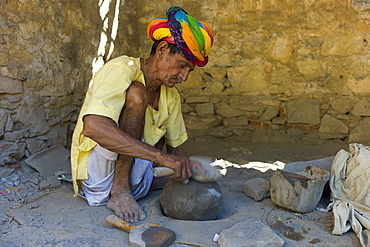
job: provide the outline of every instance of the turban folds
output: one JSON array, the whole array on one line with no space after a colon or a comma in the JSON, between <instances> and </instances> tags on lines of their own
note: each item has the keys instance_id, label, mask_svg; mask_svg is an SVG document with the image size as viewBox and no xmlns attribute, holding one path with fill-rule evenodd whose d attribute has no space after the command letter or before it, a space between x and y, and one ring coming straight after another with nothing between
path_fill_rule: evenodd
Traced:
<instances>
[{"instance_id":1,"label":"turban folds","mask_svg":"<svg viewBox=\"0 0 370 247\"><path fill-rule=\"evenodd\" d=\"M180 7L175 6L168 9L166 13L166 17L157 17L148 25L147 32L152 41L164 40L177 46L186 59L187 59L201 68L207 64L211 46L213 45L214 38L212 29L204 22L195 20L194 18L187 14L187 12Z\"/></svg>"}]
</instances>

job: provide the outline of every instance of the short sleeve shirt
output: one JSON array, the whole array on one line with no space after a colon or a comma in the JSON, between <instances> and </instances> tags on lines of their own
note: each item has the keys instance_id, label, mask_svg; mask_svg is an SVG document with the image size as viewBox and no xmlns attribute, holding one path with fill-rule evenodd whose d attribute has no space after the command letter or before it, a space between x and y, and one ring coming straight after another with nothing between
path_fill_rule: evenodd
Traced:
<instances>
[{"instance_id":1,"label":"short sleeve shirt","mask_svg":"<svg viewBox=\"0 0 370 247\"><path fill-rule=\"evenodd\" d=\"M85 100L81 109L73 135L71 150L71 164L74 187L76 194L78 189L77 181L87 179L88 174L87 167L87 158L91 150L96 146L96 142L82 134L83 128L83 117L90 114L104 116L110 118L118 124L120 114L125 103L126 95L127 90L133 81L139 81L145 85L144 77L140 69L140 59L125 56L121 56L110 61L103 66L96 74L89 89L86 94ZM181 111L181 105L179 93L176 89L161 84L159 106L158 111L148 105L145 115L145 124L143 138L146 143L154 146L164 136L167 145L174 147L179 146L187 140L187 135L184 122Z\"/></svg>"}]
</instances>

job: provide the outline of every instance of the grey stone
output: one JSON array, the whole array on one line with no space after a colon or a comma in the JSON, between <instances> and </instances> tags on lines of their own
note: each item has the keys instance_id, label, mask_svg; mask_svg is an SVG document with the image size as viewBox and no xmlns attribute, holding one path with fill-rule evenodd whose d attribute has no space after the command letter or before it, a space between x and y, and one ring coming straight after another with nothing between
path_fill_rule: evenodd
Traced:
<instances>
[{"instance_id":1,"label":"grey stone","mask_svg":"<svg viewBox=\"0 0 370 247\"><path fill-rule=\"evenodd\" d=\"M218 127L216 127L211 129L208 133L209 135L220 138L224 138L229 137L233 135L233 132L229 131L229 130L222 126Z\"/></svg>"},{"instance_id":2,"label":"grey stone","mask_svg":"<svg viewBox=\"0 0 370 247\"><path fill-rule=\"evenodd\" d=\"M291 101L284 103L285 108L286 106L287 118L287 122L289 123L293 123L308 124L312 126L320 124L320 114L319 101L315 99L310 99L306 100L302 99L298 99L298 100Z\"/></svg>"},{"instance_id":3,"label":"grey stone","mask_svg":"<svg viewBox=\"0 0 370 247\"><path fill-rule=\"evenodd\" d=\"M34 94L30 94L23 98L23 101L17 113L18 120L26 127L30 129L31 136L39 135L45 133L49 130L49 126L45 118L45 113L44 109L42 105L42 101L40 97Z\"/></svg>"},{"instance_id":4,"label":"grey stone","mask_svg":"<svg viewBox=\"0 0 370 247\"><path fill-rule=\"evenodd\" d=\"M266 198L270 197L270 183L268 180L261 178L252 178L254 179L250 179L243 184L243 190L246 195L257 201L261 201Z\"/></svg>"},{"instance_id":5,"label":"grey stone","mask_svg":"<svg viewBox=\"0 0 370 247\"><path fill-rule=\"evenodd\" d=\"M23 129L19 129L21 130L18 130L10 132L4 133L4 140L10 142L14 142L22 138L24 135L26 131Z\"/></svg>"},{"instance_id":6,"label":"grey stone","mask_svg":"<svg viewBox=\"0 0 370 247\"><path fill-rule=\"evenodd\" d=\"M172 218L184 220L197 220L201 221L208 220L213 220L218 219L222 194L221 190L217 182L207 183L200 183L190 179L187 184L172 179L166 185L160 197L160 203L165 215Z\"/></svg>"},{"instance_id":7,"label":"grey stone","mask_svg":"<svg viewBox=\"0 0 370 247\"><path fill-rule=\"evenodd\" d=\"M181 109L182 109L182 113L189 113L194 112L194 109L188 104L182 104Z\"/></svg>"},{"instance_id":8,"label":"grey stone","mask_svg":"<svg viewBox=\"0 0 370 247\"><path fill-rule=\"evenodd\" d=\"M214 107L213 103L204 103L200 104L196 104L195 107L196 111L198 116L203 117L210 117L214 116L215 112L214 111Z\"/></svg>"},{"instance_id":9,"label":"grey stone","mask_svg":"<svg viewBox=\"0 0 370 247\"><path fill-rule=\"evenodd\" d=\"M3 136L5 129L5 125L8 118L8 114L9 114L7 111L0 108L0 137Z\"/></svg>"},{"instance_id":10,"label":"grey stone","mask_svg":"<svg viewBox=\"0 0 370 247\"><path fill-rule=\"evenodd\" d=\"M271 120L278 115L279 111L277 108L267 107L263 114L260 116L260 120L263 121L269 121Z\"/></svg>"},{"instance_id":11,"label":"grey stone","mask_svg":"<svg viewBox=\"0 0 370 247\"><path fill-rule=\"evenodd\" d=\"M0 93L11 93L9 94L21 93L22 91L22 83L21 81L6 77L0 75L0 82L1 80L0 87Z\"/></svg>"},{"instance_id":12,"label":"grey stone","mask_svg":"<svg viewBox=\"0 0 370 247\"><path fill-rule=\"evenodd\" d=\"M368 118L365 118L352 130L349 136L348 143L360 143L366 145L370 145L370 130L369 132L370 126L370 118L366 117Z\"/></svg>"},{"instance_id":13,"label":"grey stone","mask_svg":"<svg viewBox=\"0 0 370 247\"><path fill-rule=\"evenodd\" d=\"M352 114L356 116L370 116L370 103L364 96L361 100L356 103L352 110Z\"/></svg>"},{"instance_id":14,"label":"grey stone","mask_svg":"<svg viewBox=\"0 0 370 247\"><path fill-rule=\"evenodd\" d=\"M217 126L221 126L223 124L221 118L216 116L214 117L207 117L189 116L185 116L184 118L186 127L190 129L207 129L212 128Z\"/></svg>"},{"instance_id":15,"label":"grey stone","mask_svg":"<svg viewBox=\"0 0 370 247\"><path fill-rule=\"evenodd\" d=\"M284 240L282 239L268 227L258 220L252 219L247 220L247 221L236 224L230 228L222 231L219 236L218 243L220 247L256 247L262 246L266 247L270 247L283 246Z\"/></svg>"},{"instance_id":16,"label":"grey stone","mask_svg":"<svg viewBox=\"0 0 370 247\"><path fill-rule=\"evenodd\" d=\"M329 172L319 168L311 166L307 166L304 172L294 173L282 171L275 171L270 180L271 187L270 188L270 194L272 202L279 206L298 213L306 213L314 210L321 198L324 186L329 179Z\"/></svg>"},{"instance_id":17,"label":"grey stone","mask_svg":"<svg viewBox=\"0 0 370 247\"><path fill-rule=\"evenodd\" d=\"M210 102L210 100L209 96L197 95L199 96L190 96L186 97L186 103L206 103Z\"/></svg>"},{"instance_id":18,"label":"grey stone","mask_svg":"<svg viewBox=\"0 0 370 247\"><path fill-rule=\"evenodd\" d=\"M0 141L0 165L4 165L8 163L13 163L17 160L19 160L24 156L25 150L25 143L20 141L14 142L12 142Z\"/></svg>"},{"instance_id":19,"label":"grey stone","mask_svg":"<svg viewBox=\"0 0 370 247\"><path fill-rule=\"evenodd\" d=\"M244 115L244 112L241 110L237 108L231 106L225 102L221 102L217 104L216 105L216 113L221 116L227 118L232 118L242 116Z\"/></svg>"},{"instance_id":20,"label":"grey stone","mask_svg":"<svg viewBox=\"0 0 370 247\"><path fill-rule=\"evenodd\" d=\"M349 99L341 98L335 98L337 99L333 99L331 105L332 109L336 110L338 113L342 113L343 114L349 112L351 109L351 101Z\"/></svg>"},{"instance_id":21,"label":"grey stone","mask_svg":"<svg viewBox=\"0 0 370 247\"><path fill-rule=\"evenodd\" d=\"M348 126L341 121L327 114L323 117L319 130L319 134L325 134L325 139L335 138L338 136L342 136L337 134L343 134L343 136L347 135L349 130ZM324 137L324 135L319 136Z\"/></svg>"},{"instance_id":22,"label":"grey stone","mask_svg":"<svg viewBox=\"0 0 370 247\"><path fill-rule=\"evenodd\" d=\"M249 124L249 119L245 117L239 117L237 118L225 118L223 121L223 125L226 127L244 126L245 126Z\"/></svg>"},{"instance_id":23,"label":"grey stone","mask_svg":"<svg viewBox=\"0 0 370 247\"><path fill-rule=\"evenodd\" d=\"M30 155L36 154L37 153L47 148L47 147L46 143L43 140L29 139L27 141L26 139L27 149L30 153Z\"/></svg>"}]
</instances>

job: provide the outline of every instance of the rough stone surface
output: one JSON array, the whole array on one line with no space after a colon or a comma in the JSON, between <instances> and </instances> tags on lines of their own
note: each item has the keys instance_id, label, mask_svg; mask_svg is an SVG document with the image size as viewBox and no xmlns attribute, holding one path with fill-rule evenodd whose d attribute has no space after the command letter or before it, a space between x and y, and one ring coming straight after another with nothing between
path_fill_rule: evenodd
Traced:
<instances>
[{"instance_id":1,"label":"rough stone surface","mask_svg":"<svg viewBox=\"0 0 370 247\"><path fill-rule=\"evenodd\" d=\"M352 110L352 114L356 116L370 116L370 103L365 97L356 103Z\"/></svg>"},{"instance_id":2,"label":"rough stone surface","mask_svg":"<svg viewBox=\"0 0 370 247\"><path fill-rule=\"evenodd\" d=\"M350 111L351 109L352 104L349 99L343 98L335 98L334 100L333 98L331 105L332 109L340 113L344 114Z\"/></svg>"},{"instance_id":3,"label":"rough stone surface","mask_svg":"<svg viewBox=\"0 0 370 247\"><path fill-rule=\"evenodd\" d=\"M351 143L367 143L368 138L370 138L370 131L368 131L370 128L370 118L366 117L368 118L364 118L353 130L349 136L348 142Z\"/></svg>"},{"instance_id":4,"label":"rough stone surface","mask_svg":"<svg viewBox=\"0 0 370 247\"><path fill-rule=\"evenodd\" d=\"M299 123L303 124L316 125L320 123L320 114L319 103L317 100L313 100L311 99L307 100L299 99L299 100L287 102L285 105L287 112L287 119L288 123Z\"/></svg>"},{"instance_id":5,"label":"rough stone surface","mask_svg":"<svg viewBox=\"0 0 370 247\"><path fill-rule=\"evenodd\" d=\"M203 117L210 117L214 116L215 112L214 111L214 107L212 103L205 103L203 104L197 104L195 107L196 111L198 115L198 116Z\"/></svg>"},{"instance_id":6,"label":"rough stone surface","mask_svg":"<svg viewBox=\"0 0 370 247\"><path fill-rule=\"evenodd\" d=\"M225 102L221 102L216 105L216 113L221 116L225 118L229 118L243 116L244 114L244 112L242 110L235 108L231 106Z\"/></svg>"},{"instance_id":7,"label":"rough stone surface","mask_svg":"<svg viewBox=\"0 0 370 247\"><path fill-rule=\"evenodd\" d=\"M252 178L254 179L250 179L243 184L243 190L246 195L252 198L257 201L260 201L270 196L270 183L268 180L261 178Z\"/></svg>"},{"instance_id":8,"label":"rough stone surface","mask_svg":"<svg viewBox=\"0 0 370 247\"><path fill-rule=\"evenodd\" d=\"M264 246L268 247L283 246L285 241L282 239L268 227L260 221L254 219L250 219L244 222L236 224L230 228L222 231L219 236L218 243L220 247L232 247L236 246L245 247L251 247Z\"/></svg>"},{"instance_id":9,"label":"rough stone surface","mask_svg":"<svg viewBox=\"0 0 370 247\"><path fill-rule=\"evenodd\" d=\"M172 218L184 220L196 220L200 221L209 220L214 220L219 217L219 213L222 194L221 190L217 182L209 183L200 183L190 179L188 184L184 184L173 179L172 178L165 187L160 197L160 203L165 215Z\"/></svg>"},{"instance_id":10,"label":"rough stone surface","mask_svg":"<svg viewBox=\"0 0 370 247\"><path fill-rule=\"evenodd\" d=\"M276 117L278 114L279 113L278 109L269 107L266 108L266 109L260 117L260 120L264 122L265 121L269 121Z\"/></svg>"},{"instance_id":11,"label":"rough stone surface","mask_svg":"<svg viewBox=\"0 0 370 247\"><path fill-rule=\"evenodd\" d=\"M338 134L342 134L343 137L347 135L349 130L348 126L342 121L333 117L329 115L325 115L322 120L319 130L320 135L325 139L329 139L334 137L334 138L338 136Z\"/></svg>"}]
</instances>

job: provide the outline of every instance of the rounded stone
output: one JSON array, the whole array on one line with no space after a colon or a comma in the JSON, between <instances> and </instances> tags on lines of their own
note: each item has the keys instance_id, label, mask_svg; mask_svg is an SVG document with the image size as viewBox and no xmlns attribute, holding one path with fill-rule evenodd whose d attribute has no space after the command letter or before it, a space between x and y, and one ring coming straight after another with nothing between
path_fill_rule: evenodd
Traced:
<instances>
[{"instance_id":1,"label":"rounded stone","mask_svg":"<svg viewBox=\"0 0 370 247\"><path fill-rule=\"evenodd\" d=\"M166 216L176 219L185 220L195 220L199 221L214 220L218 219L222 193L220 187L217 182L204 183L200 183L190 179L187 184L172 179L166 185L160 197L160 203L163 211Z\"/></svg>"}]
</instances>

